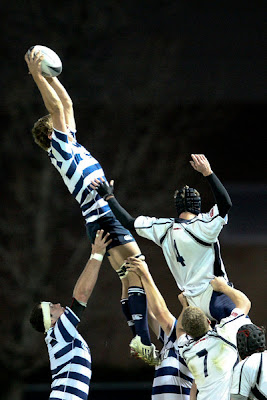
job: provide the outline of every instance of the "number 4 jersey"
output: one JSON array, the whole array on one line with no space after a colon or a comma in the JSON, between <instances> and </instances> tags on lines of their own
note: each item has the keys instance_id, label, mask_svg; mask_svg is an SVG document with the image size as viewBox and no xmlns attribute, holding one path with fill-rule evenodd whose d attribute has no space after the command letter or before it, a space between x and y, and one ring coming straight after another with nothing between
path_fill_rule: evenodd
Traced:
<instances>
[{"instance_id":1,"label":"number 4 jersey","mask_svg":"<svg viewBox=\"0 0 267 400\"><path fill-rule=\"evenodd\" d=\"M222 319L220 323L216 325L214 329L209 331L203 336L199 338L189 340L184 344L184 334L175 342L174 346L178 348L181 355L184 359L195 380L197 388L199 392L197 398L199 400L230 400L230 389L232 381L233 369L238 360L238 356L236 344L236 333L240 326L251 322L240 309L235 308L229 317Z\"/></svg>"},{"instance_id":2,"label":"number 4 jersey","mask_svg":"<svg viewBox=\"0 0 267 400\"><path fill-rule=\"evenodd\" d=\"M228 281L222 259L221 258L218 237L223 227L227 222L227 216L223 219L219 214L217 204L207 213L202 213L190 220L170 218L160 218L140 216L136 219L134 225L137 233L141 236L151 240L161 247L170 270L174 277L179 288L187 296L196 296L204 292L207 288L211 279L215 276L222 276Z\"/></svg>"}]
</instances>

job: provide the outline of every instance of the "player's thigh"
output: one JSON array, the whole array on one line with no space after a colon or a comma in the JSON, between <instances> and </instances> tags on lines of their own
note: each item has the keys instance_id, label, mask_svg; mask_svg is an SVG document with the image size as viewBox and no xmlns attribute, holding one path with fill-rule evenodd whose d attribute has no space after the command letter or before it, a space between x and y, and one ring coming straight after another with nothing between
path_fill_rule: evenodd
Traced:
<instances>
[{"instance_id":1,"label":"player's thigh","mask_svg":"<svg viewBox=\"0 0 267 400\"><path fill-rule=\"evenodd\" d=\"M111 266L116 270L120 268L128 257L138 255L142 252L141 251L137 243L138 242L133 241L133 242L128 243L114 247L110 249L109 250L109 256L108 256Z\"/></svg>"}]
</instances>

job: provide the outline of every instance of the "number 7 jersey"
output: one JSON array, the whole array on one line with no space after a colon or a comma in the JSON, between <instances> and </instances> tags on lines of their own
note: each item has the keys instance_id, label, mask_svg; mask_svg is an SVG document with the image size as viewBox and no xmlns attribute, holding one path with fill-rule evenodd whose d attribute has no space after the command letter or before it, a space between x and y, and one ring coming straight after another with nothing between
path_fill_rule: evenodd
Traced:
<instances>
[{"instance_id":1,"label":"number 7 jersey","mask_svg":"<svg viewBox=\"0 0 267 400\"><path fill-rule=\"evenodd\" d=\"M208 213L202 213L190 220L170 218L160 218L140 216L136 219L134 224L136 232L141 236L151 240L161 247L167 263L176 281L178 287L187 296L196 296L205 291L207 288L211 279L215 276L223 276L228 282L228 280L220 253L220 249L218 237L223 227L227 222L227 216L223 219L219 214L218 208L216 204Z\"/></svg>"},{"instance_id":2,"label":"number 7 jersey","mask_svg":"<svg viewBox=\"0 0 267 400\"><path fill-rule=\"evenodd\" d=\"M236 344L236 333L240 326L251 322L240 309L235 308L229 317L222 319L220 323L216 325L214 329L209 331L200 338L192 339L184 344L184 334L177 340L174 345L179 350L180 354L184 359L195 380L197 388L199 392L197 398L199 400L229 400L234 366L238 360L238 356Z\"/></svg>"}]
</instances>

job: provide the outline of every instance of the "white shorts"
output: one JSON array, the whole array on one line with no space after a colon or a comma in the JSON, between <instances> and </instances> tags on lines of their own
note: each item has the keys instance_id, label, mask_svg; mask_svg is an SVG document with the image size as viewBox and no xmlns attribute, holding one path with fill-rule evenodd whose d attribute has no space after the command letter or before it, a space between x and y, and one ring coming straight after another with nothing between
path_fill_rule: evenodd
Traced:
<instances>
[{"instance_id":1,"label":"white shorts","mask_svg":"<svg viewBox=\"0 0 267 400\"><path fill-rule=\"evenodd\" d=\"M215 320L210 314L210 303L213 292L213 288L212 288L211 284L209 284L206 290L200 294L196 296L186 296L187 301L190 306L197 307L201 308L201 309L210 320Z\"/></svg>"}]
</instances>

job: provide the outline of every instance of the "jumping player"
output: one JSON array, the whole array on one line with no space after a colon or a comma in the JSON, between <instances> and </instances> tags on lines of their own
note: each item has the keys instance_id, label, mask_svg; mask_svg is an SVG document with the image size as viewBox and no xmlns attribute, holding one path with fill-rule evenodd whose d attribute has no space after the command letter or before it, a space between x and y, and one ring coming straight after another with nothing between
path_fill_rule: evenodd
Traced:
<instances>
[{"instance_id":1,"label":"jumping player","mask_svg":"<svg viewBox=\"0 0 267 400\"><path fill-rule=\"evenodd\" d=\"M235 365L231 390L231 400L245 400L249 399L256 400L267 400L267 358L265 334L264 329L253 324L247 324L240 327L237 333L237 345L238 351L241 361L236 366Z\"/></svg>"},{"instance_id":2,"label":"jumping player","mask_svg":"<svg viewBox=\"0 0 267 400\"><path fill-rule=\"evenodd\" d=\"M134 218L119 204L113 193L113 180L109 184L101 179L96 179L90 187L97 190L100 195L107 200L112 210L123 226L130 230L134 229L141 236L151 240L161 247L167 263L176 281L177 285L187 298L189 304L200 307L211 320L219 321L224 317L229 316L234 305L228 297L221 293L216 293L210 284L210 280L215 276L222 276L228 281L227 276L220 252L218 237L228 218L227 214L232 204L229 196L225 188L212 170L208 161L204 155L198 154L192 154L191 166L203 175L211 187L216 203L208 213L201 213L201 198L199 193L194 189L187 186L175 191L174 198L178 218L160 218L141 216Z\"/></svg>"},{"instance_id":3,"label":"jumping player","mask_svg":"<svg viewBox=\"0 0 267 400\"><path fill-rule=\"evenodd\" d=\"M34 54L34 47L30 53L26 53L25 58L29 71L39 90L49 114L39 119L35 124L32 131L35 142L48 153L51 162L61 175L64 182L70 192L79 203L91 243L94 242L96 231L100 229L110 233L112 241L107 248L109 262L121 279L122 285L121 307L133 334L135 345L134 350L130 344L132 355L141 357L148 363L157 363L157 353L154 346L151 342L146 316L147 312L146 296L140 280L135 274L130 273L126 276L124 272L124 260L131 255L140 256L142 252L130 232L122 226L112 213L108 203L101 198L95 190L89 188L90 182L96 178L106 179L99 162L82 146L76 141L76 127L72 101L66 90L57 78L43 78L41 71L41 62L43 58L41 53Z\"/></svg>"},{"instance_id":4,"label":"jumping player","mask_svg":"<svg viewBox=\"0 0 267 400\"><path fill-rule=\"evenodd\" d=\"M198 392L197 396L197 400L212 400L216 399L225 400L230 400L230 391L232 379L233 368L237 361L238 354L237 350L236 335L238 330L241 326L251 321L246 317L251 305L249 300L244 293L229 286L223 277L216 277L210 282L215 291L225 293L233 302L236 306L232 311L230 316L221 320L219 324L215 325L214 329L211 328L210 321L201 309L197 307L188 306L186 299L182 293L178 296L183 308L181 315L181 324L177 330L177 347L194 377ZM192 339L185 341L186 335L190 335Z\"/></svg>"},{"instance_id":5,"label":"jumping player","mask_svg":"<svg viewBox=\"0 0 267 400\"><path fill-rule=\"evenodd\" d=\"M106 251L106 247L112 242L109 239L109 234L104 235L104 230L98 230L96 236L95 241L92 245L92 250L91 255L83 271L77 281L73 291L73 298L71 307L62 307L60 303L54 304L50 302L43 301L35 305L30 316L30 322L35 330L46 334L45 339L49 353L52 381L50 399L58 399L65 400L72 398L86 400L88 397L91 374L91 355L90 350L86 342L76 329L78 325L97 281L98 276L101 264Z\"/></svg>"}]
</instances>

